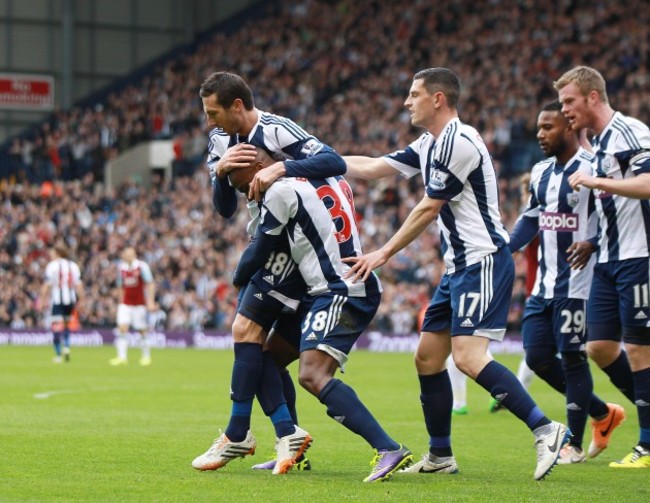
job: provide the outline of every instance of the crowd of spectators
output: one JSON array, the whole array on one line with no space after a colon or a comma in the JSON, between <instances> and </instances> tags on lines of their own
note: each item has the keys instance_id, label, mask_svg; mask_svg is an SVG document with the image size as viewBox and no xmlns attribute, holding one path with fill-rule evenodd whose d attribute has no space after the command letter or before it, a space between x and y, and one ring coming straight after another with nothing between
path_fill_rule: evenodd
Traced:
<instances>
[{"instance_id":1,"label":"crowd of spectators","mask_svg":"<svg viewBox=\"0 0 650 503\"><path fill-rule=\"evenodd\" d=\"M556 96L551 82L565 70L580 63L594 66L605 74L614 108L650 122L650 44L648 28L650 13L643 0L620 2L573 0L546 2L530 0L455 0L441 4L424 0L387 2L364 0L272 2L268 13L199 45L196 51L162 65L146 78L108 96L102 105L59 112L30 135L10 141L0 177L5 179L2 189L0 272L7 287L0 292L0 323L20 326L40 323L39 304L34 287L41 279L45 248L57 236L65 237L81 263L89 291L84 322L95 325L113 324L116 299L115 262L122 246L132 243L151 264L159 286L159 302L169 328L206 326L228 327L234 301L229 279L236 259L245 245L242 216L231 222L214 216L201 158L206 142L199 92L200 82L212 71L226 69L242 74L252 85L259 108L290 117L343 154L381 155L407 144L418 136L403 106L414 71L431 66L447 66L459 74L464 89L459 108L462 119L480 129L499 171L503 215L510 226L519 210L517 175L528 170L541 155L535 141L535 120L540 105ZM434 228L381 271L386 291L375 325L398 333L414 326L417 312L428 298L442 269ZM421 181L392 178L375 183L353 182L366 250L375 249L389 237L422 195ZM130 183L111 194L101 184L105 162L140 141L174 137L175 174L180 175L172 188L169 180L160 180L151 191ZM515 327L524 288L518 280L511 315Z\"/></svg>"}]
</instances>

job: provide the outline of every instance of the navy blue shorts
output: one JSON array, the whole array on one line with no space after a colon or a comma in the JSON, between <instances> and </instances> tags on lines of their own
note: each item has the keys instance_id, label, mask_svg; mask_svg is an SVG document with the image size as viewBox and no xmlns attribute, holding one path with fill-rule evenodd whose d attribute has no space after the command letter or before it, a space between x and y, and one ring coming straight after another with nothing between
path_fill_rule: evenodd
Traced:
<instances>
[{"instance_id":1,"label":"navy blue shorts","mask_svg":"<svg viewBox=\"0 0 650 503\"><path fill-rule=\"evenodd\" d=\"M444 274L425 313L422 329L425 332L437 332L451 327L451 335L476 335L499 341L503 339L505 332L514 279L514 263L510 252L506 249L501 249L495 253L487 256L479 262L452 274Z\"/></svg>"},{"instance_id":2,"label":"navy blue shorts","mask_svg":"<svg viewBox=\"0 0 650 503\"><path fill-rule=\"evenodd\" d=\"M52 307L52 318L58 317L61 318L66 319L71 316L75 306L74 304L54 304Z\"/></svg>"},{"instance_id":3,"label":"navy blue shorts","mask_svg":"<svg viewBox=\"0 0 650 503\"><path fill-rule=\"evenodd\" d=\"M350 297L336 293L331 292L314 297L302 322L300 351L316 349L325 352L338 361L342 371L347 360L348 355L358 338L371 322L381 302L381 294L364 297Z\"/></svg>"},{"instance_id":4,"label":"navy blue shorts","mask_svg":"<svg viewBox=\"0 0 650 503\"><path fill-rule=\"evenodd\" d=\"M649 300L650 268L650 259L645 257L605 263L597 263L594 268L593 280L587 305L588 341L603 340L623 341L635 344L650 345L650 304Z\"/></svg>"},{"instance_id":5,"label":"navy blue shorts","mask_svg":"<svg viewBox=\"0 0 650 503\"><path fill-rule=\"evenodd\" d=\"M524 312L522 327L523 344L525 348L544 346L553 346L555 351L566 352L578 352L583 351L586 340L585 320L586 301L581 299L570 299L566 298L552 299L545 299L539 296L533 296L528 299Z\"/></svg>"},{"instance_id":6,"label":"navy blue shorts","mask_svg":"<svg viewBox=\"0 0 650 503\"><path fill-rule=\"evenodd\" d=\"M274 323L283 313L296 311L306 291L306 286L297 266L286 251L272 251L264 268L255 273L248 285L240 290L238 300L237 312L258 324L268 332Z\"/></svg>"}]
</instances>

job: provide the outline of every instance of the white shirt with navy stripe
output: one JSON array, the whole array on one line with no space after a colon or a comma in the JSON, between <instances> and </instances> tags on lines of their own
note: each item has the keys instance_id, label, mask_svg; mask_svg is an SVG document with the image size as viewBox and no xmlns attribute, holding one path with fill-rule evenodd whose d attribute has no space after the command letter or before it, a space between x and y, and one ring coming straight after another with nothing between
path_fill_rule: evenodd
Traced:
<instances>
[{"instance_id":1,"label":"white shirt with navy stripe","mask_svg":"<svg viewBox=\"0 0 650 503\"><path fill-rule=\"evenodd\" d=\"M80 269L76 263L70 260L62 258L58 258L48 263L45 270L45 279L51 288L51 301L53 305L73 305L77 302L76 289L77 285L80 283L81 279Z\"/></svg>"},{"instance_id":2,"label":"white shirt with navy stripe","mask_svg":"<svg viewBox=\"0 0 650 503\"><path fill-rule=\"evenodd\" d=\"M438 223L442 236L444 258L448 273L453 273L478 262L507 244L510 238L501 220L499 212L497 177L487 148L477 130L454 117L445 127L436 139L429 133L424 134L405 149L391 153L383 159L406 176L412 176L419 171L423 176L427 197L446 200L438 218Z\"/></svg>"},{"instance_id":3,"label":"white shirt with navy stripe","mask_svg":"<svg viewBox=\"0 0 650 503\"><path fill-rule=\"evenodd\" d=\"M312 179L287 177L278 179L264 194L259 231L272 235L279 235L286 227L292 255L308 287L308 293L313 296L332 291L355 297L362 297L382 293L381 283L374 273L364 282L353 283L350 279L343 279L351 267L340 259L359 255L363 254L355 218L350 187L343 177L332 177L325 179Z\"/></svg>"},{"instance_id":4,"label":"white shirt with navy stripe","mask_svg":"<svg viewBox=\"0 0 650 503\"><path fill-rule=\"evenodd\" d=\"M595 254L583 270L573 270L567 260L567 250L573 243L587 240L596 236L598 223L592 191L583 187L576 191L571 188L568 179L573 173L580 172L590 175L593 156L583 148L579 148L575 155L564 165L558 163L556 158L552 157L538 163L532 168L530 186L531 195L523 216L537 219L539 228L539 262L536 279L532 294L548 299L561 298L588 299L595 260Z\"/></svg>"},{"instance_id":5,"label":"white shirt with navy stripe","mask_svg":"<svg viewBox=\"0 0 650 503\"><path fill-rule=\"evenodd\" d=\"M650 243L650 205L648 200L635 199L594 190L599 218L600 234L598 262L606 262L645 257L649 257ZM638 120L616 112L604 130L592 140L595 156L593 167L594 176L611 178L616 180L633 178L642 173L650 173L650 131L647 126Z\"/></svg>"}]
</instances>

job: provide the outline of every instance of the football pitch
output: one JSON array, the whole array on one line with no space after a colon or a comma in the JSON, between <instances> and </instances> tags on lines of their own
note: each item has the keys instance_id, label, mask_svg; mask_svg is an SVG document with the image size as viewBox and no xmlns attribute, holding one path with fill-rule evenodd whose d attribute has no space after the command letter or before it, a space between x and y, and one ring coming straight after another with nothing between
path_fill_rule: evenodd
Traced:
<instances>
[{"instance_id":1,"label":"football pitch","mask_svg":"<svg viewBox=\"0 0 650 503\"><path fill-rule=\"evenodd\" d=\"M298 390L298 408L301 425L315 438L308 455L314 468L309 472L294 471L283 477L251 470L251 465L264 461L273 451L274 432L256 403L252 427L258 441L257 455L234 461L216 472L197 472L189 466L193 458L205 451L226 425L230 410L229 385L232 356L231 351L155 350L151 368L138 366L139 351L130 350L131 363L125 367L111 368L107 362L114 354L114 348L74 348L70 364L53 365L51 348L1 346L0 357L0 501L61 501L172 502L227 501L294 502L351 501L564 501L650 501L650 471L609 469L608 463L626 456L639 438L636 411L592 364L597 393L605 400L623 404L629 418L614 434L611 446L601 456L582 465L557 466L546 481L534 482L535 453L532 434L508 412L488 413L488 394L471 381L469 385L469 415L453 417L453 446L460 470L458 475L396 475L387 483L366 484L361 481L369 473L372 451L363 440L326 416L325 407L303 390ZM419 391L411 355L361 352L354 352L342 378L351 385L392 436L409 447L417 460L428 448L419 400ZM532 384L531 393L549 416L565 422L563 398L538 379ZM496 358L515 369L520 357L511 355ZM585 446L591 436L587 430Z\"/></svg>"}]
</instances>

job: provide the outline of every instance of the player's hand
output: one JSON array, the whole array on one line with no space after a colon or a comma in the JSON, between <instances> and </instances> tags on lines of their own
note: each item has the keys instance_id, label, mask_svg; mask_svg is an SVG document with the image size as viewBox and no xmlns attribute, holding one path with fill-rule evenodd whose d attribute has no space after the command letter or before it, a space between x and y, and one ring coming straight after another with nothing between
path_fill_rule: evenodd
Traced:
<instances>
[{"instance_id":1,"label":"player's hand","mask_svg":"<svg viewBox=\"0 0 650 503\"><path fill-rule=\"evenodd\" d=\"M596 178L592 176L587 175L581 172L575 172L569 177L568 181L572 188L576 190L581 186L591 189L595 187Z\"/></svg>"},{"instance_id":2,"label":"player's hand","mask_svg":"<svg viewBox=\"0 0 650 503\"><path fill-rule=\"evenodd\" d=\"M570 265L572 269L581 270L586 266L589 261L592 254L597 248L591 243L587 241L580 241L572 244L567 250L567 261Z\"/></svg>"},{"instance_id":3,"label":"player's hand","mask_svg":"<svg viewBox=\"0 0 650 503\"><path fill-rule=\"evenodd\" d=\"M263 169L262 169L256 173L249 186L248 199L260 202L265 191L279 178L286 174L286 169L283 162L277 162Z\"/></svg>"},{"instance_id":4,"label":"player's hand","mask_svg":"<svg viewBox=\"0 0 650 503\"><path fill-rule=\"evenodd\" d=\"M364 281L369 277L373 270L387 262L387 258L381 249L370 253L356 257L350 257L342 259L344 263L352 264L350 270L345 274L344 279L352 278L354 284L359 280Z\"/></svg>"},{"instance_id":5,"label":"player's hand","mask_svg":"<svg viewBox=\"0 0 650 503\"><path fill-rule=\"evenodd\" d=\"M239 143L227 149L222 158L216 163L215 170L218 177L222 178L228 175L228 173L234 169L249 167L256 157L256 150L255 146L247 143Z\"/></svg>"},{"instance_id":6,"label":"player's hand","mask_svg":"<svg viewBox=\"0 0 650 503\"><path fill-rule=\"evenodd\" d=\"M156 309L155 303L153 302L149 302L149 300L146 304L146 307L149 312L154 312Z\"/></svg>"}]
</instances>

